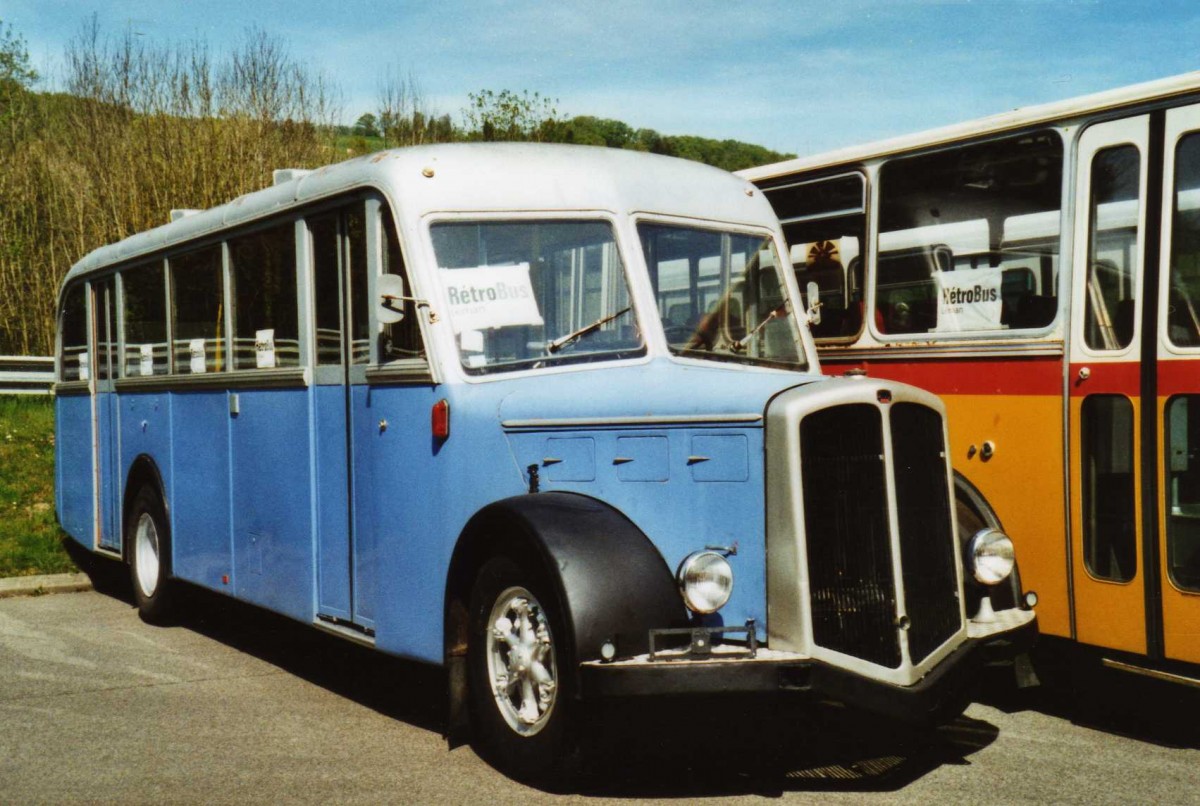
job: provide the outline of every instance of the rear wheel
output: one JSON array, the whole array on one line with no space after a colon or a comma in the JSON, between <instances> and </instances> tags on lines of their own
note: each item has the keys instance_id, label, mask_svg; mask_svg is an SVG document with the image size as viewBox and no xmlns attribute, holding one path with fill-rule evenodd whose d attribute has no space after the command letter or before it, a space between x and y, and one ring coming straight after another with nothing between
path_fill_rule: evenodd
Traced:
<instances>
[{"instance_id":1,"label":"rear wheel","mask_svg":"<svg viewBox=\"0 0 1200 806\"><path fill-rule=\"evenodd\" d=\"M563 776L574 749L571 729L573 656L563 621L564 613L552 588L540 574L506 557L495 557L482 566L471 597L468 659L472 713L478 750L501 769L521 779L553 780Z\"/></svg>"},{"instance_id":2,"label":"rear wheel","mask_svg":"<svg viewBox=\"0 0 1200 806\"><path fill-rule=\"evenodd\" d=\"M170 546L169 527L161 497L153 487L143 487L134 498L127 517L125 539L128 546L134 597L143 620L152 623L164 623L170 619L174 603L174 586L170 578Z\"/></svg>"}]
</instances>

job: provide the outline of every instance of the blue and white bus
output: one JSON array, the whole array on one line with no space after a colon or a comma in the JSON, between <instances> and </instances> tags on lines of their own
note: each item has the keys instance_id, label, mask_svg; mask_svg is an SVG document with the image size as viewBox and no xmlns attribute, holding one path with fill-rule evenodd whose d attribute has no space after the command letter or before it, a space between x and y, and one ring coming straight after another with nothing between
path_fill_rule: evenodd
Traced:
<instances>
[{"instance_id":1,"label":"blue and white bus","mask_svg":"<svg viewBox=\"0 0 1200 806\"><path fill-rule=\"evenodd\" d=\"M177 211L171 223L92 252L71 269L61 289L57 373L57 509L65 530L84 547L130 564L137 605L147 621L167 619L181 582L219 591L388 653L447 668L451 730L465 726L481 751L513 774L532 777L557 771L572 751L583 699L786 689L914 719L955 712L981 658L1031 639L1037 620L1013 570L1011 543L997 528L958 536L942 403L932 395L896 382L821 376L794 274L780 267L787 248L771 206L751 183L699 164L633 152L561 146L459 144L388 151L313 171L279 171L274 186L204 212Z\"/></svg>"}]
</instances>

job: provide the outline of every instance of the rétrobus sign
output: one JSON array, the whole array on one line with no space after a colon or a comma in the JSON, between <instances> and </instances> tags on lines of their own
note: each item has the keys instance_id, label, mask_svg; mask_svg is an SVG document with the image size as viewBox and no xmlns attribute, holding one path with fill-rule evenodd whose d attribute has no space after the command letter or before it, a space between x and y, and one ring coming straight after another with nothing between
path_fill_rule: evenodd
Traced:
<instances>
[{"instance_id":1,"label":"r\u00e9trobus sign","mask_svg":"<svg viewBox=\"0 0 1200 806\"><path fill-rule=\"evenodd\" d=\"M531 282L528 262L506 266L482 266L466 269L442 270L450 317L457 332L522 325L539 325L543 323Z\"/></svg>"},{"instance_id":2,"label":"r\u00e9trobus sign","mask_svg":"<svg viewBox=\"0 0 1200 806\"><path fill-rule=\"evenodd\" d=\"M1002 301L1001 294L1002 268L960 269L934 273L938 294L937 322L939 331L944 330L953 332L996 329L1001 327L1001 315Z\"/></svg>"}]
</instances>

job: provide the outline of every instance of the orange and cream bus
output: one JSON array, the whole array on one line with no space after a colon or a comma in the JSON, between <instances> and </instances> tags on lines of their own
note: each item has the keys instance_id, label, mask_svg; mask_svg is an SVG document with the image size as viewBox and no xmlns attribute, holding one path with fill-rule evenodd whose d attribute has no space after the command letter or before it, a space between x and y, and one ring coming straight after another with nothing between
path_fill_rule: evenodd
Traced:
<instances>
[{"instance_id":1,"label":"orange and cream bus","mask_svg":"<svg viewBox=\"0 0 1200 806\"><path fill-rule=\"evenodd\" d=\"M1023 587L1038 594L1041 632L1097 648L1106 665L1200 684L1200 73L1194 73L742 172L762 189L782 221L796 275L821 313L813 327L826 371L856 371L915 384L940 394L948 405L961 530L999 521L1017 546Z\"/></svg>"}]
</instances>

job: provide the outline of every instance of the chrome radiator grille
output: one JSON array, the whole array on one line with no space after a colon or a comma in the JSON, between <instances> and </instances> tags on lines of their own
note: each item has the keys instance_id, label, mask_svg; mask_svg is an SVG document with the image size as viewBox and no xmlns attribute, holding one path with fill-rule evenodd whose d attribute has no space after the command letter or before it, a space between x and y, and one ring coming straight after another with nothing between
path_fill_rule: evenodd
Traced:
<instances>
[{"instance_id":1,"label":"chrome radiator grille","mask_svg":"<svg viewBox=\"0 0 1200 806\"><path fill-rule=\"evenodd\" d=\"M865 403L836 406L810 413L800 421L801 469L813 643L892 669L902 664L895 567L901 567L910 663L917 664L960 629L961 624L942 423L940 413L923 405L899 402L885 409ZM883 412L889 412L900 556L893 558L889 511Z\"/></svg>"},{"instance_id":2,"label":"chrome radiator grille","mask_svg":"<svg viewBox=\"0 0 1200 806\"><path fill-rule=\"evenodd\" d=\"M902 557L904 597L911 626L908 631L909 652L913 663L919 663L958 630L961 622L956 567L957 559L951 522L952 512L947 483L942 418L934 411L924 406L908 403L895 403L890 411L898 521Z\"/></svg>"},{"instance_id":3,"label":"chrome radiator grille","mask_svg":"<svg viewBox=\"0 0 1200 806\"><path fill-rule=\"evenodd\" d=\"M881 417L878 408L864 404L831 407L809 415L801 421L801 445L803 493L814 642L821 646L892 668L900 665L900 650L896 625L896 599L888 523L887 497Z\"/></svg>"}]
</instances>

